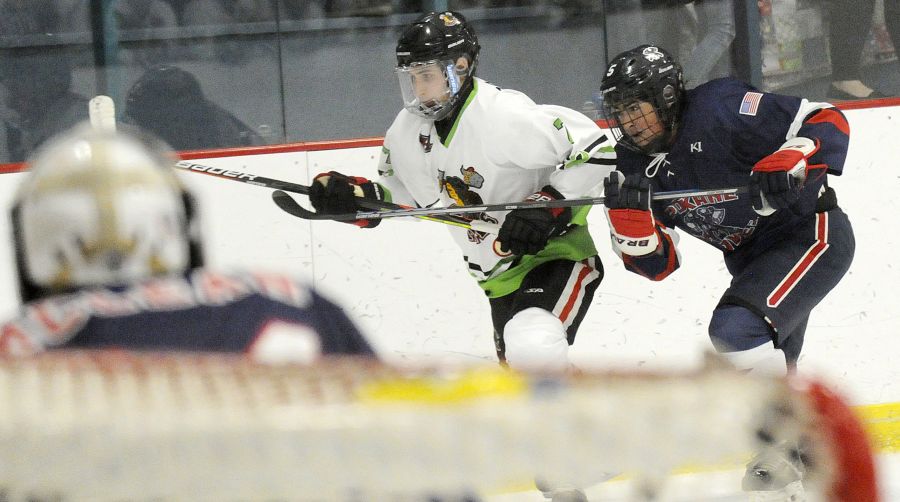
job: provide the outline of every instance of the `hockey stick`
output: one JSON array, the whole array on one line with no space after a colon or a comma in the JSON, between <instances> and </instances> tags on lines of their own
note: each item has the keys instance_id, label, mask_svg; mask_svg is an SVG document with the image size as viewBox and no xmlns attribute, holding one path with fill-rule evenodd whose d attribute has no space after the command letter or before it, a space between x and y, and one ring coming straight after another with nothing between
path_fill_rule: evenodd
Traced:
<instances>
[{"instance_id":1,"label":"hockey stick","mask_svg":"<svg viewBox=\"0 0 900 502\"><path fill-rule=\"evenodd\" d=\"M310 190L308 186L222 168L216 168L182 160L175 163L174 167L186 171L197 172L208 175L274 189L308 195ZM115 106L113 100L109 97L104 95L97 95L89 101L89 116L92 127L98 130L116 132ZM438 222L470 229L480 225L482 231L494 233L498 230L497 226L486 222L480 222L473 225L467 219L448 215L446 216L419 216L420 219ZM398 210L406 208L400 205L374 200L362 199L358 201L360 206L375 210L380 209Z\"/></svg>"},{"instance_id":2,"label":"hockey stick","mask_svg":"<svg viewBox=\"0 0 900 502\"><path fill-rule=\"evenodd\" d=\"M312 215L318 214L304 209L291 199L285 192L309 195L310 187L305 185L265 177L224 168L212 167L183 160L175 163L173 167L186 171L199 173L223 179L245 183L266 188L276 189L276 193L282 193L298 207ZM470 221L464 218L451 215L434 215L414 215L420 219L491 233L495 233L499 230L496 225L486 222ZM359 205L378 213L383 210L394 211L410 210L407 207L387 202L360 198ZM290 213L278 203L278 199L275 199L277 206ZM320 219L318 218L303 218L307 219ZM354 219L340 221L354 221Z\"/></svg>"},{"instance_id":3,"label":"hockey stick","mask_svg":"<svg viewBox=\"0 0 900 502\"><path fill-rule=\"evenodd\" d=\"M308 195L310 190L308 186L242 172L224 168L219 168L193 163L184 159L175 163L173 167L190 172L195 172L219 178L250 184L266 188L270 188L299 194ZM381 206L374 204L369 209L379 209Z\"/></svg>"},{"instance_id":4,"label":"hockey stick","mask_svg":"<svg viewBox=\"0 0 900 502\"><path fill-rule=\"evenodd\" d=\"M316 213L308 210L295 201L289 194L281 190L275 190L272 194L272 199L277 206L287 213L306 220L353 221L360 219L374 219L386 214L390 217L409 216L426 219L473 230L497 235L499 228L497 224L479 220L469 220L446 212L442 213L428 214L428 208L415 209L399 206L395 209L387 209L380 211L363 211L356 213L352 213L333 215ZM367 214L371 217L363 218L350 218L356 214ZM419 214L406 214L407 211L423 211L427 211ZM472 211L461 211L463 213ZM452 220L444 218L453 218Z\"/></svg>"},{"instance_id":5,"label":"hockey stick","mask_svg":"<svg viewBox=\"0 0 900 502\"><path fill-rule=\"evenodd\" d=\"M596 197L565 199L539 202L523 201L469 206L455 206L432 208L398 209L377 211L361 211L354 213L323 215L313 212L304 208L289 195L283 191L275 190L272 195L274 201L282 210L300 218L311 220L353 221L359 219L387 218L413 216L417 217L429 216L453 215L497 211L504 211L528 208L554 208L604 204L605 197ZM748 192L746 187L699 190L682 190L659 192L652 195L652 200L669 200L681 198L734 194Z\"/></svg>"}]
</instances>

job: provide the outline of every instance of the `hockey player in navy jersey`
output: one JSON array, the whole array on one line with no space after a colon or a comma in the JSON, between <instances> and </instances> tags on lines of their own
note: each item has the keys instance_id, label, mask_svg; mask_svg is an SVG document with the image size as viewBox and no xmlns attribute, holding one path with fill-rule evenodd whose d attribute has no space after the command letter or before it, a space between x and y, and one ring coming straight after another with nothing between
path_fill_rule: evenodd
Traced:
<instances>
[{"instance_id":1,"label":"hockey player in navy jersey","mask_svg":"<svg viewBox=\"0 0 900 502\"><path fill-rule=\"evenodd\" d=\"M499 88L475 76L480 47L472 26L457 12L432 12L417 19L403 31L396 46L397 74L405 106L388 129L378 169L380 175L375 181L328 172L317 175L311 187L310 202L322 214L356 212L360 196L417 207L494 203L523 200L544 200L576 197L601 184L614 165L613 141L590 118L561 106L539 105L518 91ZM602 277L602 267L586 225L586 206L579 209L526 209L478 214L477 219L500 225L499 235L453 227L449 231L461 250L467 268L489 299L498 357L514 368L567 369L567 353ZM362 220L355 223L368 229L381 220Z\"/></svg>"},{"instance_id":2,"label":"hockey player in navy jersey","mask_svg":"<svg viewBox=\"0 0 900 502\"><path fill-rule=\"evenodd\" d=\"M679 267L676 227L722 250L732 280L713 312L708 331L715 348L741 370L783 372L796 366L811 311L847 273L855 250L854 236L847 216L838 206L834 189L828 186L828 175L841 175L849 142L849 125L841 112L827 103L814 103L800 98L761 92L733 78L716 79L687 92L683 86L681 67L663 49L645 44L616 56L609 64L601 85L604 114L617 137L618 169L605 180L606 208L614 247L628 270L661 281ZM651 201L653 191L705 189L749 186L747 193ZM771 487L773 468L752 463L744 482L747 489Z\"/></svg>"},{"instance_id":3,"label":"hockey player in navy jersey","mask_svg":"<svg viewBox=\"0 0 900 502\"><path fill-rule=\"evenodd\" d=\"M851 263L854 250L853 233L846 214L838 207L834 189L827 186L828 175L841 175L848 147L849 125L841 112L830 105L793 97L761 92L731 77L715 80L685 92L680 66L661 48L645 45L618 55L610 63L601 86L605 114L617 136L618 167L605 183L607 212L614 246L629 270L659 281L679 268L676 227L722 250L732 281L713 313L708 332L715 347L739 368L784 370L796 364L810 312L839 281ZM695 197L649 202L652 192L749 186L749 193Z\"/></svg>"},{"instance_id":4,"label":"hockey player in navy jersey","mask_svg":"<svg viewBox=\"0 0 900 502\"><path fill-rule=\"evenodd\" d=\"M266 362L312 362L324 354L374 354L368 343L338 307L297 280L270 273L218 273L203 268L194 200L177 179L164 152L135 135L98 131L83 125L47 144L30 162L30 173L17 192L12 211L17 271L23 306L20 314L0 328L0 355L23 356L57 348L115 348L131 350L239 352Z\"/></svg>"}]
</instances>

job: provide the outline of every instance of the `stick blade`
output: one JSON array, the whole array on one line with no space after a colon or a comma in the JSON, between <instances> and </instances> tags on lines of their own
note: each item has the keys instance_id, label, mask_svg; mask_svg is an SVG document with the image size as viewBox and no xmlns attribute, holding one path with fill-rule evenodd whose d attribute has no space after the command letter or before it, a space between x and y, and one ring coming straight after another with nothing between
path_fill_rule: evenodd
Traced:
<instances>
[{"instance_id":1,"label":"stick blade","mask_svg":"<svg viewBox=\"0 0 900 502\"><path fill-rule=\"evenodd\" d=\"M281 190L274 190L272 194L272 198L275 204L283 211L296 217L309 220L333 220L334 217L327 215L322 215L304 208L292 197L287 193Z\"/></svg>"}]
</instances>

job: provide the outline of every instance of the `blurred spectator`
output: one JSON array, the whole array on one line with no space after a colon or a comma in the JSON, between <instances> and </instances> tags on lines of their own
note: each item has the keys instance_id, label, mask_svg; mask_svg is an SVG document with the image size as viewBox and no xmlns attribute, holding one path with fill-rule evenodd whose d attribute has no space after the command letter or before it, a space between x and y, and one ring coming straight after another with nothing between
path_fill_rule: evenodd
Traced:
<instances>
[{"instance_id":1,"label":"blurred spectator","mask_svg":"<svg viewBox=\"0 0 900 502\"><path fill-rule=\"evenodd\" d=\"M200 37L191 43L193 53L201 59L216 59L221 63L236 64L253 58L253 48L260 48L258 41L244 43L248 35L238 35L245 32L238 26L243 23L274 22L276 18L276 9L274 0L188 0L183 3L181 10L182 25L191 27L191 34ZM264 44L272 54L275 50L274 45ZM219 37L226 32L228 37Z\"/></svg>"},{"instance_id":2,"label":"blurred spectator","mask_svg":"<svg viewBox=\"0 0 900 502\"><path fill-rule=\"evenodd\" d=\"M115 11L119 29L129 29L173 27L178 24L174 10L170 4L162 0L118 0L115 5Z\"/></svg>"},{"instance_id":3,"label":"blurred spectator","mask_svg":"<svg viewBox=\"0 0 900 502\"><path fill-rule=\"evenodd\" d=\"M731 75L730 60L730 48L736 34L733 0L696 0L691 3L697 19L696 44L684 62L685 80L686 88L690 89L712 79Z\"/></svg>"},{"instance_id":4,"label":"blurred spectator","mask_svg":"<svg viewBox=\"0 0 900 502\"><path fill-rule=\"evenodd\" d=\"M28 35L44 33L52 33L58 31L60 27L60 16L52 0L0 0L0 37L12 37L18 35Z\"/></svg>"},{"instance_id":5,"label":"blurred spectator","mask_svg":"<svg viewBox=\"0 0 900 502\"><path fill-rule=\"evenodd\" d=\"M172 27L177 26L177 16L171 4L165 0L116 0L111 3L115 17L119 29L134 29ZM91 29L91 8L92 0L56 0L53 10L59 13L60 17L66 20L66 26L76 25L80 28L84 27Z\"/></svg>"},{"instance_id":6,"label":"blurred spectator","mask_svg":"<svg viewBox=\"0 0 900 502\"><path fill-rule=\"evenodd\" d=\"M160 28L175 28L178 24L176 15L171 5L163 0L118 0L115 4L115 13L118 30L134 30ZM130 63L146 67L171 61L177 54L177 47L175 41L170 35L162 33L151 33L146 38L146 43L132 44L122 53Z\"/></svg>"},{"instance_id":7,"label":"blurred spectator","mask_svg":"<svg viewBox=\"0 0 900 502\"><path fill-rule=\"evenodd\" d=\"M828 94L828 99L837 100L870 99L888 97L863 82L861 71L863 50L871 32L876 0L829 0L828 4L830 21L829 38L832 69L831 85ZM900 0L884 0L884 9L885 25L891 36L896 54L900 55Z\"/></svg>"},{"instance_id":8,"label":"blurred spectator","mask_svg":"<svg viewBox=\"0 0 900 502\"><path fill-rule=\"evenodd\" d=\"M280 12L281 19L290 19L294 20L305 19L316 19L324 17L325 12L321 2L308 0L283 0L279 2Z\"/></svg>"},{"instance_id":9,"label":"blurred spectator","mask_svg":"<svg viewBox=\"0 0 900 502\"><path fill-rule=\"evenodd\" d=\"M892 42L895 56L898 58L898 65L900 65L900 0L884 0L884 15L886 28L890 35Z\"/></svg>"},{"instance_id":10,"label":"blurred spectator","mask_svg":"<svg viewBox=\"0 0 900 502\"><path fill-rule=\"evenodd\" d=\"M275 3L271 0L189 0L184 4L182 12L182 21L184 25L226 25L238 22L248 22L271 21L275 20Z\"/></svg>"},{"instance_id":11,"label":"blurred spectator","mask_svg":"<svg viewBox=\"0 0 900 502\"><path fill-rule=\"evenodd\" d=\"M733 0L641 0L645 16L645 24L650 32L647 38L676 55L684 62L684 76L686 88L693 88L712 79L730 75L730 48L736 34Z\"/></svg>"},{"instance_id":12,"label":"blurred spectator","mask_svg":"<svg viewBox=\"0 0 900 502\"><path fill-rule=\"evenodd\" d=\"M55 133L68 128L87 117L87 98L71 90L72 66L67 55L56 51L50 51L45 47L31 47L20 49L8 50L0 55L0 83L5 89L4 97L9 116L5 120L9 161L21 161L34 149Z\"/></svg>"},{"instance_id":13,"label":"blurred spectator","mask_svg":"<svg viewBox=\"0 0 900 502\"><path fill-rule=\"evenodd\" d=\"M397 12L401 12L409 6L401 5L401 11L395 10L395 4L421 3L413 0L370 0L321 0L322 7L326 16L333 17L385 16Z\"/></svg>"},{"instance_id":14,"label":"blurred spectator","mask_svg":"<svg viewBox=\"0 0 900 502\"><path fill-rule=\"evenodd\" d=\"M16 260L16 276L24 305L18 316L0 327L0 355L27 356L54 349L166 350L245 353L264 362L309 363L329 354L353 354L373 356L373 350L341 309L305 284L285 276L255 271L222 273L203 267L202 241L193 196L180 182L170 164L176 157L159 143L130 134L96 130L84 125L47 143L29 162L29 173L18 190L10 213Z\"/></svg>"},{"instance_id":15,"label":"blurred spectator","mask_svg":"<svg viewBox=\"0 0 900 502\"><path fill-rule=\"evenodd\" d=\"M177 27L177 17L173 8L166 0L115 0L111 4L116 29L121 31L136 30L171 29ZM170 33L150 32L130 34L124 38L138 41L119 45L121 62L145 67L168 61L176 57L176 40L172 38ZM63 32L89 32L93 30L92 19L92 0L58 0L52 8L58 12L61 19L65 20L65 25L58 29ZM122 38L121 32L117 37Z\"/></svg>"},{"instance_id":16,"label":"blurred spectator","mask_svg":"<svg viewBox=\"0 0 900 502\"><path fill-rule=\"evenodd\" d=\"M248 146L263 144L262 139L257 133L229 112L206 98L196 77L183 69L169 65L160 65L149 69L129 90L126 97L124 120L139 126L160 137L178 150L190 150L210 148Z\"/></svg>"}]
</instances>

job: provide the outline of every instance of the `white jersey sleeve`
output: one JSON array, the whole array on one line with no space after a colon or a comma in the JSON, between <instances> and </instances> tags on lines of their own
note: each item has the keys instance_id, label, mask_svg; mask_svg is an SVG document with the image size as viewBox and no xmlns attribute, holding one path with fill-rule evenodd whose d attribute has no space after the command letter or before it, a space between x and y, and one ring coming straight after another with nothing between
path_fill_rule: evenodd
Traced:
<instances>
[{"instance_id":1,"label":"white jersey sleeve","mask_svg":"<svg viewBox=\"0 0 900 502\"><path fill-rule=\"evenodd\" d=\"M417 202L409 192L403 183L396 176L391 163L390 150L386 143L381 150L378 166L378 170L379 176L377 181L390 195L390 201L396 204L405 205L413 207L417 207Z\"/></svg>"},{"instance_id":2,"label":"white jersey sleeve","mask_svg":"<svg viewBox=\"0 0 900 502\"><path fill-rule=\"evenodd\" d=\"M491 160L500 165L509 165L527 169L557 168L550 177L551 185L567 198L584 196L600 183L615 167L614 143L610 134L600 128L595 122L579 112L561 106L536 104L523 94L516 91L505 90L496 97L496 107L503 110L502 114L492 114L493 124L486 128L490 137L486 143L494 146L490 153Z\"/></svg>"},{"instance_id":3,"label":"white jersey sleeve","mask_svg":"<svg viewBox=\"0 0 900 502\"><path fill-rule=\"evenodd\" d=\"M610 131L598 127L595 122L582 114L567 108L555 106L547 106L560 117L573 140L572 147L566 160L550 175L550 184L566 198L571 198L598 195L602 192L602 182L616 166L615 142Z\"/></svg>"}]
</instances>

